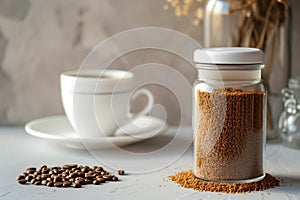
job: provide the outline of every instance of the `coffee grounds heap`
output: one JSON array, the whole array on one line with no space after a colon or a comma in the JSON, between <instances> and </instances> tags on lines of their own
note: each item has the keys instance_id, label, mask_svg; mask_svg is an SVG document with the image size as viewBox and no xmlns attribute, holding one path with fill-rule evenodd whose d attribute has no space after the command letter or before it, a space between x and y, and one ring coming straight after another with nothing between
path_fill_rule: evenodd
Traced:
<instances>
[{"instance_id":1,"label":"coffee grounds heap","mask_svg":"<svg viewBox=\"0 0 300 200\"><path fill-rule=\"evenodd\" d=\"M100 166L96 166L92 167L73 164L66 164L66 165L54 167L49 167L45 165L38 169L34 167L27 168L25 172L20 175L17 179L19 184L23 184L30 183L34 185L42 185L50 187L68 187L79 188L83 185L90 184L99 185L108 181L117 181L119 180L117 176L109 174L110 173L106 171ZM124 175L126 171L122 170L118 170L123 172L120 174L118 175Z\"/></svg>"},{"instance_id":2,"label":"coffee grounds heap","mask_svg":"<svg viewBox=\"0 0 300 200\"><path fill-rule=\"evenodd\" d=\"M218 192L227 193L244 193L254 191L262 191L267 189L276 187L280 185L280 181L276 179L276 178L269 174L266 174L265 178L261 180L256 182L244 183L227 183L211 182L207 182L194 177L192 170L190 170L186 171L180 172L172 176L169 176L170 179L175 182L182 187L187 188L189 188L200 191Z\"/></svg>"},{"instance_id":3,"label":"coffee grounds heap","mask_svg":"<svg viewBox=\"0 0 300 200\"><path fill-rule=\"evenodd\" d=\"M263 119L264 92L253 90L244 90L232 88L222 88L220 89L215 89L211 92L201 91L197 91L197 97L195 129L195 160L194 175L199 178L212 181L225 180L244 180L257 178L263 176L263 142L264 140Z\"/></svg>"}]
</instances>

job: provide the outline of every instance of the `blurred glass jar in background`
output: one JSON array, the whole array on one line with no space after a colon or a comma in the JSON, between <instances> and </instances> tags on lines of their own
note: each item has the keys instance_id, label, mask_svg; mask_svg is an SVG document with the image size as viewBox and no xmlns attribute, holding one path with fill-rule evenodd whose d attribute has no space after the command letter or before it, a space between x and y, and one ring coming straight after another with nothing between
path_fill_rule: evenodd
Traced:
<instances>
[{"instance_id":1,"label":"blurred glass jar in background","mask_svg":"<svg viewBox=\"0 0 300 200\"><path fill-rule=\"evenodd\" d=\"M263 77L268 88L267 117L267 139L277 139L279 135L278 124L279 117L283 109L281 98L281 89L287 87L288 78L290 77L290 36L291 32L289 24L291 18L289 6L289 2L285 0L277 1L268 0L260 1L222 0L208 0L206 5L204 21L204 42L206 48L230 46L253 47L261 49L265 52L265 62L266 67L263 71Z\"/></svg>"},{"instance_id":2,"label":"blurred glass jar in background","mask_svg":"<svg viewBox=\"0 0 300 200\"><path fill-rule=\"evenodd\" d=\"M289 87L282 90L284 106L284 109L280 117L278 126L279 128L281 137L284 144L290 147L295 148L300 148L300 77L295 77L297 78L291 78L289 81L288 86Z\"/></svg>"}]
</instances>

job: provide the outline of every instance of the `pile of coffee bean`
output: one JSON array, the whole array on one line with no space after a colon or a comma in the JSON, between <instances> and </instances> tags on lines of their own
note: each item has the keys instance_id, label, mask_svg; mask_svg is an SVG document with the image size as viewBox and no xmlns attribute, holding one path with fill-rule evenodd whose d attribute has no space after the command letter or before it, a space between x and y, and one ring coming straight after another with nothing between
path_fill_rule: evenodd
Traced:
<instances>
[{"instance_id":1,"label":"pile of coffee bean","mask_svg":"<svg viewBox=\"0 0 300 200\"><path fill-rule=\"evenodd\" d=\"M107 181L117 181L119 180L117 176L109 174L110 173L106 171L100 166L96 166L92 167L79 165L75 164L65 164L67 165L53 167L49 167L45 165L38 169L34 167L27 168L26 172L22 173L17 179L20 184L30 183L34 185L42 185L50 187L70 187L79 188L83 185L90 184L98 185ZM118 175L124 175L126 171L122 170L118 170Z\"/></svg>"}]
</instances>

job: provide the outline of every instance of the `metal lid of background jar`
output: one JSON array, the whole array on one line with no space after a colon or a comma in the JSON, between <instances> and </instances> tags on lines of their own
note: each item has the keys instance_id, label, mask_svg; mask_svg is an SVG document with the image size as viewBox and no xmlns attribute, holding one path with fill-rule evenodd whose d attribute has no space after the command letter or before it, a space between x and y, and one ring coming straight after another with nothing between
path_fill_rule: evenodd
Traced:
<instances>
[{"instance_id":1,"label":"metal lid of background jar","mask_svg":"<svg viewBox=\"0 0 300 200\"><path fill-rule=\"evenodd\" d=\"M194 52L194 61L195 63L204 64L221 64L225 65L232 64L239 64L243 65L256 64L262 64L264 61L264 54L261 50L256 48L234 47L219 47L221 48L216 48L196 49Z\"/></svg>"}]
</instances>

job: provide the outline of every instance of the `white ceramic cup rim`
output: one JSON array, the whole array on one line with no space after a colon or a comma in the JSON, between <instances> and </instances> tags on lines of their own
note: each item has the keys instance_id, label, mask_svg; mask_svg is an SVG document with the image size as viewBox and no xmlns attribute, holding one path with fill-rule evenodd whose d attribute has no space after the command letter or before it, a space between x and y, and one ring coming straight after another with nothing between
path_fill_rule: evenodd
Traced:
<instances>
[{"instance_id":1,"label":"white ceramic cup rim","mask_svg":"<svg viewBox=\"0 0 300 200\"><path fill-rule=\"evenodd\" d=\"M113 70L110 69L106 70L75 70L69 71L62 73L60 77L61 83L61 92L67 92L83 94L107 94L120 93L131 92L133 89L133 81L134 75L132 72L121 70ZM99 78L102 76L106 76L109 78Z\"/></svg>"},{"instance_id":2,"label":"white ceramic cup rim","mask_svg":"<svg viewBox=\"0 0 300 200\"><path fill-rule=\"evenodd\" d=\"M66 76L74 78L85 79L99 79L98 75L99 76L104 75L109 76L114 78L107 78L108 79L128 79L133 77L133 73L129 71L119 70L111 70L113 69L101 70L91 69L89 70L77 70L67 71L62 73L62 76ZM87 77L87 76L91 76L92 77ZM102 80L106 80L106 78L105 79Z\"/></svg>"}]
</instances>

